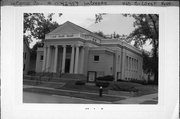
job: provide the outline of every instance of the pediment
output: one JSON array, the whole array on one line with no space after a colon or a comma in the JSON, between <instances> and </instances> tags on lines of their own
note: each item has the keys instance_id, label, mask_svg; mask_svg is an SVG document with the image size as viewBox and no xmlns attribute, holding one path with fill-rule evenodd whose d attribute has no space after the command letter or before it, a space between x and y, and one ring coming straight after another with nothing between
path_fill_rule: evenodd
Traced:
<instances>
[{"instance_id":1,"label":"pediment","mask_svg":"<svg viewBox=\"0 0 180 119\"><path fill-rule=\"evenodd\" d=\"M78 28L80 27L76 25L68 21L66 22L65 23L61 25L57 28L51 32L46 35L55 35L70 34L77 34L82 33L86 33L88 32L84 30L80 28Z\"/></svg>"}]
</instances>

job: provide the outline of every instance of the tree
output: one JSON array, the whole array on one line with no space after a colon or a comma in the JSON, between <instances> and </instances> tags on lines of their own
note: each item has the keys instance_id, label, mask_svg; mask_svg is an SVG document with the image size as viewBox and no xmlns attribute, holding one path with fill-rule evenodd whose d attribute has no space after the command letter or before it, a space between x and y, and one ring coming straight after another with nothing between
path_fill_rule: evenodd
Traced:
<instances>
[{"instance_id":1,"label":"tree","mask_svg":"<svg viewBox=\"0 0 180 119\"><path fill-rule=\"evenodd\" d=\"M52 18L54 14L52 13L48 14L47 19L43 13L24 13L24 28L23 30L24 34L23 39L27 41L28 41L29 45L32 41L32 39L35 39L39 42L35 42L37 43L30 49L30 59L32 60L36 60L36 52L38 47L43 47L44 43L45 35L46 34L50 32L59 26L60 25L56 22L52 21ZM60 12L59 16L63 15Z\"/></svg>"},{"instance_id":2,"label":"tree","mask_svg":"<svg viewBox=\"0 0 180 119\"><path fill-rule=\"evenodd\" d=\"M135 29L129 36L129 38L133 38L131 39L135 41L135 46L138 47L142 47L146 42L148 39L150 42L151 45L152 43L152 59L151 63L152 67L150 68L154 74L154 83L157 84L158 84L158 54L159 36L159 16L156 14L138 14L134 15L130 15L130 17L136 18L135 19L134 25Z\"/></svg>"},{"instance_id":3,"label":"tree","mask_svg":"<svg viewBox=\"0 0 180 119\"><path fill-rule=\"evenodd\" d=\"M58 27L60 25L56 22L52 21L52 16L53 18L54 13L50 13L47 17L47 19L43 13L24 13L24 39L28 40L28 43L31 43L32 42L32 38L39 40L43 42L45 38L45 34L46 34ZM60 12L59 16L63 15Z\"/></svg>"},{"instance_id":4,"label":"tree","mask_svg":"<svg viewBox=\"0 0 180 119\"><path fill-rule=\"evenodd\" d=\"M101 31L97 32L94 32L95 34L101 37L106 38L106 35Z\"/></svg>"},{"instance_id":5,"label":"tree","mask_svg":"<svg viewBox=\"0 0 180 119\"><path fill-rule=\"evenodd\" d=\"M133 17L135 20L134 24L135 30L127 37L128 41L129 42L134 41L134 46L138 48L142 47L146 42L148 39L150 42L151 45L152 43L152 58L153 66L152 71L154 74L155 79L154 80L155 83L158 84L158 53L159 35L159 15L155 14L123 14L124 16L129 17ZM96 23L101 22L99 21L103 20L103 15L101 14L96 14Z\"/></svg>"}]
</instances>

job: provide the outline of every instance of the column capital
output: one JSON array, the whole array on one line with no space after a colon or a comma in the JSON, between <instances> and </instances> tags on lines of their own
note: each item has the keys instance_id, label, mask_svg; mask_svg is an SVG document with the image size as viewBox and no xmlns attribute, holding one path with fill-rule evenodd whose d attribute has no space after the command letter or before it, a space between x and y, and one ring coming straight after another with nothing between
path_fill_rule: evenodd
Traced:
<instances>
[{"instance_id":1,"label":"column capital","mask_svg":"<svg viewBox=\"0 0 180 119\"><path fill-rule=\"evenodd\" d=\"M46 48L49 48L50 46L51 45L46 45Z\"/></svg>"},{"instance_id":2,"label":"column capital","mask_svg":"<svg viewBox=\"0 0 180 119\"><path fill-rule=\"evenodd\" d=\"M62 45L62 47L67 47L67 45Z\"/></svg>"},{"instance_id":3,"label":"column capital","mask_svg":"<svg viewBox=\"0 0 180 119\"><path fill-rule=\"evenodd\" d=\"M80 47L82 45L78 44L73 45L76 47Z\"/></svg>"},{"instance_id":4,"label":"column capital","mask_svg":"<svg viewBox=\"0 0 180 119\"><path fill-rule=\"evenodd\" d=\"M57 46L59 45L54 45L55 48L59 47Z\"/></svg>"},{"instance_id":5,"label":"column capital","mask_svg":"<svg viewBox=\"0 0 180 119\"><path fill-rule=\"evenodd\" d=\"M74 43L73 45L72 43L71 47L75 47Z\"/></svg>"}]
</instances>

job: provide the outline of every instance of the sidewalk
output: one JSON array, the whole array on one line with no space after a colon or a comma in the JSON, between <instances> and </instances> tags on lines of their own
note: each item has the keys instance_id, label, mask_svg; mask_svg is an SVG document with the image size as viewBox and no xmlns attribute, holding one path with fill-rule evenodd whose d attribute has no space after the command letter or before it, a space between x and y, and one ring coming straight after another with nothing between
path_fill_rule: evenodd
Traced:
<instances>
[{"instance_id":1,"label":"sidewalk","mask_svg":"<svg viewBox=\"0 0 180 119\"><path fill-rule=\"evenodd\" d=\"M151 105L151 103L156 104L158 103L158 98L157 100L158 94L159 93L154 93L156 94L151 94L138 97L128 98L124 100L116 101L115 103L130 104L145 104L149 102Z\"/></svg>"},{"instance_id":2,"label":"sidewalk","mask_svg":"<svg viewBox=\"0 0 180 119\"><path fill-rule=\"evenodd\" d=\"M115 97L124 98L124 99L116 101L111 102L114 104L157 104L158 100L157 101L158 93L154 93L156 94L151 94L138 97L134 97L122 96L117 95L105 94L102 95L106 96ZM79 91L66 90L62 89L56 89L47 87L35 86L24 85L23 88L36 88L56 91L61 91L70 93L74 93L85 94L94 95L98 96L100 94L96 93L85 92Z\"/></svg>"},{"instance_id":3,"label":"sidewalk","mask_svg":"<svg viewBox=\"0 0 180 119\"><path fill-rule=\"evenodd\" d=\"M70 92L74 93L72 92L77 93L86 94L99 95L98 93L86 92L82 91L84 92L80 91L69 90L61 89L50 88L48 87L36 86L24 85L23 88L35 88L46 89L58 91ZM102 94L105 96L119 97L128 98L128 96L124 96L114 95L106 94Z\"/></svg>"}]
</instances>

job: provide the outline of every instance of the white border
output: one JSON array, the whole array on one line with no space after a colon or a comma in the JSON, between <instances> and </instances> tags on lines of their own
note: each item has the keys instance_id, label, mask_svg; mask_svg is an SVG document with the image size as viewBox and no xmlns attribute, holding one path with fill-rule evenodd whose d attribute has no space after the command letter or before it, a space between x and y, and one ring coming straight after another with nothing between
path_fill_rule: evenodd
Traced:
<instances>
[{"instance_id":1,"label":"white border","mask_svg":"<svg viewBox=\"0 0 180 119\"><path fill-rule=\"evenodd\" d=\"M142 7L133 6L129 7L125 6L119 6L77 7L69 7L40 6L36 7L2 7L1 17L2 21L2 44L1 42L2 50L2 66L2 74L2 119L37 119L41 118L45 119L76 118L113 118L117 119L121 118L132 119L130 118L145 119L171 119L174 111L175 107L178 103L178 89L179 80L178 73L179 59L178 55L179 41L178 35L179 35L178 29L179 23L179 8L175 7ZM39 12L55 13L60 12L64 13L69 12L88 14L89 12L93 13L110 13L115 14L126 13L149 14L159 14L159 25L160 30L159 39L159 82L159 96L158 105L145 105L127 104L129 105L121 104L109 104L105 105L89 104L22 104L22 62L23 48L22 44L23 30L23 13L28 13L26 12L32 13ZM88 107L91 110L84 110ZM103 106L103 110L99 109Z\"/></svg>"}]
</instances>

